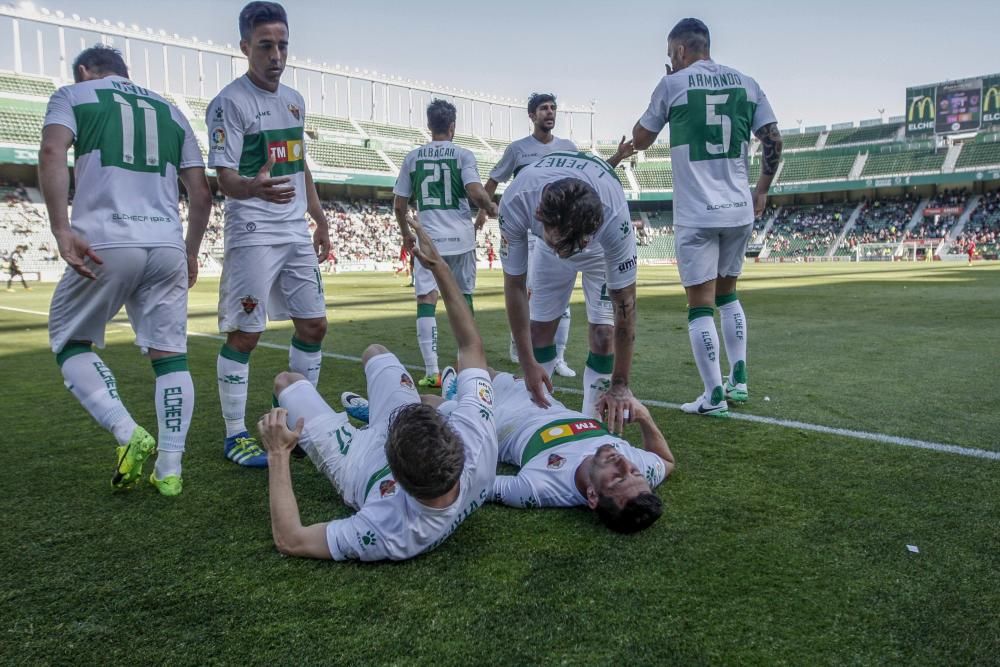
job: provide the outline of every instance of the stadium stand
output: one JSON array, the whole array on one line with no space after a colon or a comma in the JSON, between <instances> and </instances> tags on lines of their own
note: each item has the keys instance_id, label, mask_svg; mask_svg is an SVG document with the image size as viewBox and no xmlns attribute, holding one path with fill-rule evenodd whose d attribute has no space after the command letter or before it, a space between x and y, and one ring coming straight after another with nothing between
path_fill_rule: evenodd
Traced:
<instances>
[{"instance_id":1,"label":"stadium stand","mask_svg":"<svg viewBox=\"0 0 1000 667\"><path fill-rule=\"evenodd\" d=\"M847 235L835 254L839 256L847 256L855 254L856 247L860 244L885 243L896 243L902 240L905 227L909 222L918 203L916 197L904 196L892 198L882 198L867 202L856 222L854 227Z\"/></svg>"},{"instance_id":2,"label":"stadium stand","mask_svg":"<svg viewBox=\"0 0 1000 667\"><path fill-rule=\"evenodd\" d=\"M373 149L363 146L321 140L307 142L307 151L318 164L329 167L387 172L394 171Z\"/></svg>"},{"instance_id":3,"label":"stadium stand","mask_svg":"<svg viewBox=\"0 0 1000 667\"><path fill-rule=\"evenodd\" d=\"M18 74L4 73L0 73L0 93L10 93L22 95L48 98L56 89L51 79L39 77L34 77Z\"/></svg>"},{"instance_id":4,"label":"stadium stand","mask_svg":"<svg viewBox=\"0 0 1000 667\"><path fill-rule=\"evenodd\" d=\"M660 142L652 145L643 152L645 159L649 160L666 159L670 157L670 147L668 143Z\"/></svg>"},{"instance_id":5,"label":"stadium stand","mask_svg":"<svg viewBox=\"0 0 1000 667\"><path fill-rule=\"evenodd\" d=\"M989 143L966 143L963 147L956 164L956 170L971 169L976 169L993 165L1000 165L1000 142L993 142Z\"/></svg>"},{"instance_id":6,"label":"stadium stand","mask_svg":"<svg viewBox=\"0 0 1000 667\"><path fill-rule=\"evenodd\" d=\"M814 149L820 136L820 133L810 133L808 134L791 134L782 136L784 150Z\"/></svg>"},{"instance_id":7,"label":"stadium stand","mask_svg":"<svg viewBox=\"0 0 1000 667\"><path fill-rule=\"evenodd\" d=\"M927 216L912 229L906 232L903 240L919 240L942 239L954 225L961 214L942 214L944 215ZM968 199L968 193L964 190L945 190L927 204L927 208L932 209L944 207L963 209Z\"/></svg>"},{"instance_id":8,"label":"stadium stand","mask_svg":"<svg viewBox=\"0 0 1000 667\"><path fill-rule=\"evenodd\" d=\"M307 130L312 130L356 136L360 136L357 130L349 119L310 113L306 115L305 126Z\"/></svg>"},{"instance_id":9,"label":"stadium stand","mask_svg":"<svg viewBox=\"0 0 1000 667\"><path fill-rule=\"evenodd\" d=\"M41 139L42 124L44 119L45 105L40 103L23 100L3 99L0 111L0 142L37 146Z\"/></svg>"},{"instance_id":10,"label":"stadium stand","mask_svg":"<svg viewBox=\"0 0 1000 667\"><path fill-rule=\"evenodd\" d=\"M940 171L946 156L946 152L942 150L937 152L922 150L888 153L869 154L861 176L888 175L915 173L924 173Z\"/></svg>"},{"instance_id":11,"label":"stadium stand","mask_svg":"<svg viewBox=\"0 0 1000 667\"><path fill-rule=\"evenodd\" d=\"M856 159L855 154L824 155L823 151L793 153L783 158L783 166L777 182L783 183L843 179L847 177Z\"/></svg>"},{"instance_id":12,"label":"stadium stand","mask_svg":"<svg viewBox=\"0 0 1000 667\"><path fill-rule=\"evenodd\" d=\"M204 120L210 100L206 100L198 98L188 97L185 100L197 119L198 118Z\"/></svg>"},{"instance_id":13,"label":"stadium stand","mask_svg":"<svg viewBox=\"0 0 1000 667\"><path fill-rule=\"evenodd\" d=\"M832 130L829 134L825 146L832 146L881 142L891 141L895 137L902 125L897 123L836 130Z\"/></svg>"},{"instance_id":14,"label":"stadium stand","mask_svg":"<svg viewBox=\"0 0 1000 667\"><path fill-rule=\"evenodd\" d=\"M482 143L475 136L456 133L454 136L453 143L466 148L475 152L483 152L486 150Z\"/></svg>"},{"instance_id":15,"label":"stadium stand","mask_svg":"<svg viewBox=\"0 0 1000 667\"><path fill-rule=\"evenodd\" d=\"M426 136L419 130L415 128L386 124L379 123L372 121L358 121L360 126L370 135L376 137L401 140L413 144L420 145L427 142Z\"/></svg>"},{"instance_id":16,"label":"stadium stand","mask_svg":"<svg viewBox=\"0 0 1000 667\"><path fill-rule=\"evenodd\" d=\"M496 151L501 154L506 148L510 142L506 140L489 138L486 138L485 141Z\"/></svg>"},{"instance_id":17,"label":"stadium stand","mask_svg":"<svg viewBox=\"0 0 1000 667\"><path fill-rule=\"evenodd\" d=\"M673 183L671 167L669 162L641 162L636 164L633 170L640 187L645 190L668 190L672 189Z\"/></svg>"},{"instance_id":18,"label":"stadium stand","mask_svg":"<svg viewBox=\"0 0 1000 667\"><path fill-rule=\"evenodd\" d=\"M966 224L965 228L953 246L952 251L961 254L966 254L969 244L975 243L977 255L995 257L1000 251L1000 191L994 191L983 196L982 200Z\"/></svg>"},{"instance_id":19,"label":"stadium stand","mask_svg":"<svg viewBox=\"0 0 1000 667\"><path fill-rule=\"evenodd\" d=\"M823 255L836 239L856 204L820 204L804 206L787 206L783 208L767 237L766 242L770 247L770 255L777 257L795 257Z\"/></svg>"}]
</instances>

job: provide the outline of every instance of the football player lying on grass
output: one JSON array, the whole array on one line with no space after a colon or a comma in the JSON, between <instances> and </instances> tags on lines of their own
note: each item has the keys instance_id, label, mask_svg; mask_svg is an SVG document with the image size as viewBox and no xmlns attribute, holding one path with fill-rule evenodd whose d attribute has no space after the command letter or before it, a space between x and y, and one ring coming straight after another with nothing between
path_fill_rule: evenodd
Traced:
<instances>
[{"instance_id":1,"label":"football player lying on grass","mask_svg":"<svg viewBox=\"0 0 1000 667\"><path fill-rule=\"evenodd\" d=\"M470 310L451 273L429 237L415 221L409 222L419 242L414 251L418 260L434 273L459 350L459 371L454 381L456 396L454 408L446 417L432 406L421 403L412 378L397 358L381 345L370 345L362 355L370 403L370 427L358 430L349 423L347 414L333 410L304 376L284 371L276 377L274 390L278 405L257 424L268 456L271 523L277 549L286 555L341 560L401 560L416 556L440 545L470 514L488 501L493 492L497 455L492 386L487 370L483 345ZM329 478L346 503L358 512L348 518L303 527L291 481L289 458L297 443L302 447L319 470Z\"/></svg>"},{"instance_id":2,"label":"football player lying on grass","mask_svg":"<svg viewBox=\"0 0 1000 667\"><path fill-rule=\"evenodd\" d=\"M633 398L629 409L630 419L640 426L643 449L636 448L606 429L604 424L566 406L548 395L552 407L542 408L535 403L524 381L508 373L496 373L491 369L493 397L500 461L520 467L517 475L497 475L490 501L522 508L588 506L608 528L621 533L633 533L651 526L662 514L662 501L651 490L664 481L674 469L675 462L667 442L644 405ZM363 419L364 398L348 392L342 398L351 415ZM421 398L447 415L456 403L438 397L425 395ZM447 399L454 386L453 371L446 368L442 375L442 393Z\"/></svg>"}]
</instances>

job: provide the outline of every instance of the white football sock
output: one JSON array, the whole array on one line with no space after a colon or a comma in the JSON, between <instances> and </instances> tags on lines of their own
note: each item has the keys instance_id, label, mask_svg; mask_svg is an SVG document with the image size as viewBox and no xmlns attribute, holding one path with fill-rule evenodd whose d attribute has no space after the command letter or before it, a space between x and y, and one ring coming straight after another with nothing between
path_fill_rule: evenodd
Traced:
<instances>
[{"instance_id":1,"label":"white football sock","mask_svg":"<svg viewBox=\"0 0 1000 667\"><path fill-rule=\"evenodd\" d=\"M557 355L556 360L564 360L564 354L567 346L571 322L571 314L568 307L560 318L555 337L556 351Z\"/></svg>"},{"instance_id":2,"label":"white football sock","mask_svg":"<svg viewBox=\"0 0 1000 667\"><path fill-rule=\"evenodd\" d=\"M137 425L123 404L118 393L116 380L113 374L96 353L88 351L73 352L77 349L84 350L80 345L65 349L57 358L64 355L61 364L61 370L66 386L98 424L113 434L119 445L128 443Z\"/></svg>"},{"instance_id":3,"label":"white football sock","mask_svg":"<svg viewBox=\"0 0 1000 667\"><path fill-rule=\"evenodd\" d=\"M321 344L303 342L293 335L289 349L289 370L305 376L313 386L317 386L321 368L322 359Z\"/></svg>"},{"instance_id":4,"label":"white football sock","mask_svg":"<svg viewBox=\"0 0 1000 667\"><path fill-rule=\"evenodd\" d=\"M217 369L219 393L222 412L226 427L226 436L231 437L247 431L245 423L245 414L249 375L249 360L250 354L237 351L224 344L217 359Z\"/></svg>"},{"instance_id":5,"label":"white football sock","mask_svg":"<svg viewBox=\"0 0 1000 667\"><path fill-rule=\"evenodd\" d=\"M169 475L181 476L181 457L185 448L186 436L189 430L194 410L195 395L192 379L188 369L186 355L177 355L156 360L151 363L156 374L155 397L155 405L158 422L158 453L155 470L157 478L162 480Z\"/></svg>"},{"instance_id":6,"label":"white football sock","mask_svg":"<svg viewBox=\"0 0 1000 667\"><path fill-rule=\"evenodd\" d=\"M435 306L428 304L418 304L418 316L416 320L418 344L424 361L426 375L430 376L439 373L437 349L437 343L438 339L436 319L434 315Z\"/></svg>"},{"instance_id":7,"label":"white football sock","mask_svg":"<svg viewBox=\"0 0 1000 667\"><path fill-rule=\"evenodd\" d=\"M713 405L724 399L719 358L718 359L719 345L718 334L713 315L715 311L710 307L695 307L689 309L689 337L695 362L703 382L705 395Z\"/></svg>"},{"instance_id":8,"label":"white football sock","mask_svg":"<svg viewBox=\"0 0 1000 667\"><path fill-rule=\"evenodd\" d=\"M584 392L581 413L590 418L600 418L597 409L597 402L610 386L614 360L614 355L604 355L590 352L584 369L583 384Z\"/></svg>"},{"instance_id":9,"label":"white football sock","mask_svg":"<svg viewBox=\"0 0 1000 667\"><path fill-rule=\"evenodd\" d=\"M717 299L726 353L730 364L729 381L736 385L747 384L747 320L740 301L735 298L729 302L719 305L720 299ZM735 293L728 296L735 297ZM726 296L720 300L727 300Z\"/></svg>"}]
</instances>

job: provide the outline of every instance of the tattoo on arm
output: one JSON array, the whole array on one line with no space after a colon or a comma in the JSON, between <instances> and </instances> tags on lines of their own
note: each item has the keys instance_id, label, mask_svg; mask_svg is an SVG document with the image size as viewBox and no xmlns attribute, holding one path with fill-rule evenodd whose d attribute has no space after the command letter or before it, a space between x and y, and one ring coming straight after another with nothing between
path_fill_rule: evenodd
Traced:
<instances>
[{"instance_id":1,"label":"tattoo on arm","mask_svg":"<svg viewBox=\"0 0 1000 667\"><path fill-rule=\"evenodd\" d=\"M770 123L760 128L755 132L755 136L761 141L762 147L762 173L773 176L777 171L780 162L782 151L782 139L776 123Z\"/></svg>"}]
</instances>

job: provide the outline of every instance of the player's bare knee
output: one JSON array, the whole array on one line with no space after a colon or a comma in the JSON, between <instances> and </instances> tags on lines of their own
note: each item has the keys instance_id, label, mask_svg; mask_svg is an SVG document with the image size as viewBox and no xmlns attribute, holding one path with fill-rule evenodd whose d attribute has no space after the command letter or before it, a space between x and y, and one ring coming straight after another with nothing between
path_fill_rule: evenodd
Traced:
<instances>
[{"instance_id":1,"label":"player's bare knee","mask_svg":"<svg viewBox=\"0 0 1000 667\"><path fill-rule=\"evenodd\" d=\"M274 395L277 396L288 387L301 380L307 379L301 374L288 371L282 371L276 376L274 382Z\"/></svg>"},{"instance_id":2,"label":"player's bare knee","mask_svg":"<svg viewBox=\"0 0 1000 667\"><path fill-rule=\"evenodd\" d=\"M370 344L364 351L362 357L362 362L365 366L373 357L390 352L385 346L378 344Z\"/></svg>"},{"instance_id":3,"label":"player's bare knee","mask_svg":"<svg viewBox=\"0 0 1000 667\"><path fill-rule=\"evenodd\" d=\"M296 337L307 343L321 343L326 334L328 325L326 318L317 318L297 320L294 321L295 333Z\"/></svg>"},{"instance_id":4,"label":"player's bare knee","mask_svg":"<svg viewBox=\"0 0 1000 667\"><path fill-rule=\"evenodd\" d=\"M613 353L614 335L614 327L610 325L600 324L590 324L589 331L589 339L591 351L600 354L607 355Z\"/></svg>"},{"instance_id":5,"label":"player's bare knee","mask_svg":"<svg viewBox=\"0 0 1000 667\"><path fill-rule=\"evenodd\" d=\"M555 342L555 337L558 326L559 319L547 322L533 321L530 322L530 334L533 347L543 347L551 345Z\"/></svg>"},{"instance_id":6,"label":"player's bare knee","mask_svg":"<svg viewBox=\"0 0 1000 667\"><path fill-rule=\"evenodd\" d=\"M251 332L235 331L227 334L226 345L235 350L242 353L248 354L255 349L261 336L261 332Z\"/></svg>"},{"instance_id":7,"label":"player's bare knee","mask_svg":"<svg viewBox=\"0 0 1000 667\"><path fill-rule=\"evenodd\" d=\"M438 290L433 290L427 294L421 295L417 295L416 299L418 304L423 304L436 305L438 298Z\"/></svg>"}]
</instances>

